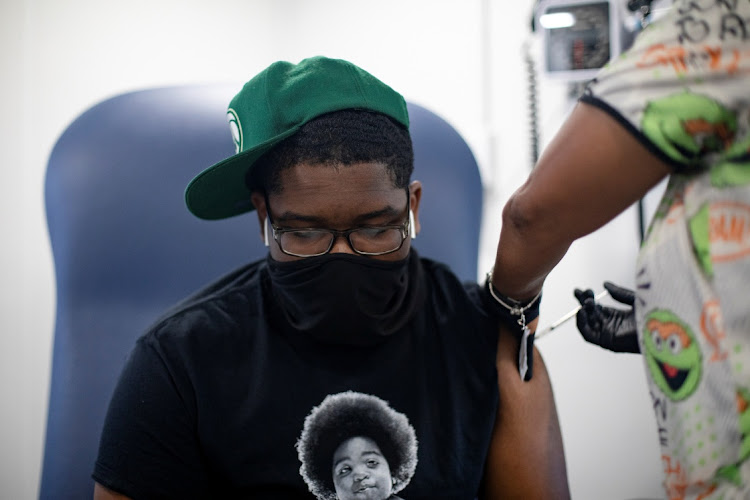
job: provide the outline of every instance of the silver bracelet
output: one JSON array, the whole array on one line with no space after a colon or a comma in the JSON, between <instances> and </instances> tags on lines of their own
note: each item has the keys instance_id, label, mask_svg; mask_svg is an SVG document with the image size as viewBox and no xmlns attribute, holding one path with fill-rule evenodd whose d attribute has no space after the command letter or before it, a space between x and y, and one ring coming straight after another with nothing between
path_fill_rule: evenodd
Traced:
<instances>
[{"instance_id":1,"label":"silver bracelet","mask_svg":"<svg viewBox=\"0 0 750 500\"><path fill-rule=\"evenodd\" d=\"M494 285L492 283L492 279L494 268L493 266L487 274L488 287L491 295L495 300L498 303L507 309L512 316L520 316L518 322L523 328L525 325L525 317L524 312L530 308L539 298L542 292L541 289L525 306L520 302L508 297L506 299L515 303L514 305L507 304L504 300L500 298L494 289Z\"/></svg>"},{"instance_id":2,"label":"silver bracelet","mask_svg":"<svg viewBox=\"0 0 750 500\"><path fill-rule=\"evenodd\" d=\"M487 274L487 287L491 295L496 302L506 309L511 317L519 316L516 321L521 329L519 342L518 361L518 367L520 376L523 381L527 381L532 378L533 370L533 350L534 334L527 328L525 312L537 303L541 295L541 291L525 305L518 301L504 296L506 300L513 303L512 305L500 298L494 289L492 282L494 267Z\"/></svg>"}]
</instances>

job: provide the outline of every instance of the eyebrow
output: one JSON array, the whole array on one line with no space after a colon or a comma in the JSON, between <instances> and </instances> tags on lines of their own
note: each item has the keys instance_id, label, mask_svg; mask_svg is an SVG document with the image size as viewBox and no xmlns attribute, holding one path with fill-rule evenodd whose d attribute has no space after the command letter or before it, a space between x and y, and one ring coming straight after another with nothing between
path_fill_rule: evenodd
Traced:
<instances>
[{"instance_id":1,"label":"eyebrow","mask_svg":"<svg viewBox=\"0 0 750 500\"><path fill-rule=\"evenodd\" d=\"M365 451L359 456L375 455L384 458L382 454L375 450L371 450L369 451ZM339 464L344 461L352 459L348 456L345 456L334 462L333 466L334 468Z\"/></svg>"},{"instance_id":2,"label":"eyebrow","mask_svg":"<svg viewBox=\"0 0 750 500\"><path fill-rule=\"evenodd\" d=\"M287 211L277 216L273 216L274 222L278 223L299 222L305 222L315 224L324 225L327 221L322 217L306 215L290 211ZM384 216L390 216L395 217L402 214L401 210L389 205L381 209L358 215L353 221L355 225L361 224L367 221Z\"/></svg>"}]
</instances>

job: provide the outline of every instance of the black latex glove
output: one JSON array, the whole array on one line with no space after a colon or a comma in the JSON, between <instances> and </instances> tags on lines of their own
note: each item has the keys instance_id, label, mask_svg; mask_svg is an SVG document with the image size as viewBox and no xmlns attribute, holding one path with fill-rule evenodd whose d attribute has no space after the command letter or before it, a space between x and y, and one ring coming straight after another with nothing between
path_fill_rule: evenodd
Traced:
<instances>
[{"instance_id":1,"label":"black latex glove","mask_svg":"<svg viewBox=\"0 0 750 500\"><path fill-rule=\"evenodd\" d=\"M595 303L593 291L589 289L584 291L576 288L574 292L575 296L582 306L576 317L577 327L586 341L615 352L640 353L637 335L637 330L634 309L635 295L633 291L617 286L610 282L604 282L604 287L614 299L631 308L624 310L602 306Z\"/></svg>"}]
</instances>

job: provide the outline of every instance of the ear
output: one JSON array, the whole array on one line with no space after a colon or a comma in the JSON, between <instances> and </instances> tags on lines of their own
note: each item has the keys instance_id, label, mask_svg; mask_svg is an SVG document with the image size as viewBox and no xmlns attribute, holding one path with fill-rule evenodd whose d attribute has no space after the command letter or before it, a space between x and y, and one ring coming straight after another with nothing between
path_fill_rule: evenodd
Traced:
<instances>
[{"instance_id":1,"label":"ear","mask_svg":"<svg viewBox=\"0 0 750 500\"><path fill-rule=\"evenodd\" d=\"M409 186L410 196L409 202L411 211L413 218L413 230L415 234L418 234L421 230L419 219L419 209L422 191L422 186L420 181L416 180L411 182Z\"/></svg>"},{"instance_id":2,"label":"ear","mask_svg":"<svg viewBox=\"0 0 750 500\"><path fill-rule=\"evenodd\" d=\"M266 219L268 215L264 194L258 191L253 191L251 194L251 200L256 210L256 214L258 218L260 236L265 245L268 246L269 242L266 234L268 225L267 226Z\"/></svg>"}]
</instances>

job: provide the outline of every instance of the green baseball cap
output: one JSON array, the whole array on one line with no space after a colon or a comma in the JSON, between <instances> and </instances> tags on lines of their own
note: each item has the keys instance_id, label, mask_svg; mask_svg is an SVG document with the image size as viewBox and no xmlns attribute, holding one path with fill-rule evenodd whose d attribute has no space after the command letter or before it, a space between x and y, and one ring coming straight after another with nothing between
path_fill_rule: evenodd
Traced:
<instances>
[{"instance_id":1,"label":"green baseball cap","mask_svg":"<svg viewBox=\"0 0 750 500\"><path fill-rule=\"evenodd\" d=\"M227 115L236 147L236 154L202 171L187 186L185 196L188 209L199 218L213 220L226 218L254 210L246 182L246 175L260 157L284 139L294 134L302 125L323 114L346 109L363 109L385 114L408 128L409 120L405 101L401 95L367 72L347 61L317 56L303 60L298 64L281 61L274 63L250 80L230 102Z\"/></svg>"}]
</instances>

